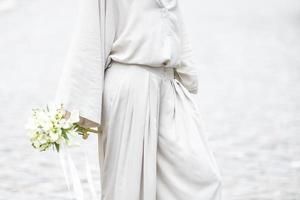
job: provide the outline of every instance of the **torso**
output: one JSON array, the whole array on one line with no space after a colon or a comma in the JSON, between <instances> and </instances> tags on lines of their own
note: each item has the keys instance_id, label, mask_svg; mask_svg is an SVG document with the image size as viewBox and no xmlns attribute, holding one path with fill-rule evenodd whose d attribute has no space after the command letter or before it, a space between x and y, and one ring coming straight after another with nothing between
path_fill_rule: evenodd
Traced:
<instances>
[{"instance_id":1,"label":"torso","mask_svg":"<svg viewBox=\"0 0 300 200\"><path fill-rule=\"evenodd\" d=\"M176 67L180 62L181 40L180 20L178 8L176 0L114 0L114 6L119 16L115 16L116 30L114 39L109 57L113 60L118 62L136 64L146 65L154 67L159 67L163 66L168 67Z\"/></svg>"}]
</instances>

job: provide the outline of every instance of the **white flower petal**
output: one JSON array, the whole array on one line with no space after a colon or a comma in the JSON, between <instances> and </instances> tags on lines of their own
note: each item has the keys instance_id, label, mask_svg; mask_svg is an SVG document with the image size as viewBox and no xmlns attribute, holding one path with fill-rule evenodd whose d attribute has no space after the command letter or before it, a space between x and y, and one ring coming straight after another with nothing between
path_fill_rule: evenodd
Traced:
<instances>
[{"instance_id":1,"label":"white flower petal","mask_svg":"<svg viewBox=\"0 0 300 200\"><path fill-rule=\"evenodd\" d=\"M77 110L75 110L70 113L70 117L69 117L68 121L73 124L74 123L78 123L80 119L79 115L79 111Z\"/></svg>"}]
</instances>

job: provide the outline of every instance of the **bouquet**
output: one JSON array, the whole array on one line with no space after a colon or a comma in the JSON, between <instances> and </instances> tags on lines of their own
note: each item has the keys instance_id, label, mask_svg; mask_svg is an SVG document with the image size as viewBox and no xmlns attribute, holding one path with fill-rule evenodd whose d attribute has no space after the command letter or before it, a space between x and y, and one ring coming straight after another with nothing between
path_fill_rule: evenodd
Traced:
<instances>
[{"instance_id":1,"label":"bouquet","mask_svg":"<svg viewBox=\"0 0 300 200\"><path fill-rule=\"evenodd\" d=\"M68 113L64 110L63 103L58 106L46 106L46 108L36 108L32 109L31 117L30 117L26 126L26 129L30 138L30 142L34 148L40 151L45 151L51 148L59 152L61 145L76 145L76 138L81 135L83 139L87 139L89 132L97 133L97 131L91 128L86 128L79 125L80 118L79 115L79 111L73 111ZM67 114L70 116L67 118Z\"/></svg>"}]
</instances>

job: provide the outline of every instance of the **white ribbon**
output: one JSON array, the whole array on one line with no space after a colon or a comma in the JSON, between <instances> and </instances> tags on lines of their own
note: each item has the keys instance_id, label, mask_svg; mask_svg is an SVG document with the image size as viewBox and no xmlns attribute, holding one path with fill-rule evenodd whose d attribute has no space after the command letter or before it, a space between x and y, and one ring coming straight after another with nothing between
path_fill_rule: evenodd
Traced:
<instances>
[{"instance_id":1,"label":"white ribbon","mask_svg":"<svg viewBox=\"0 0 300 200\"><path fill-rule=\"evenodd\" d=\"M94 184L92 178L90 163L88 159L88 155L86 149L87 148L83 148L83 152L85 161L86 175L86 177L88 182L90 193L91 191L92 200L96 200L97 198L97 196L95 191Z\"/></svg>"},{"instance_id":2,"label":"white ribbon","mask_svg":"<svg viewBox=\"0 0 300 200\"><path fill-rule=\"evenodd\" d=\"M61 165L68 191L69 191L73 199L80 200L84 200L85 194L83 189L78 171L72 157L70 150L68 146L61 145L61 148L59 154L58 152ZM89 200L96 200L98 198L97 197L94 185L92 178L90 163L88 159L88 154L86 149L83 145L83 147L81 147L81 154L82 152L84 157L85 171L85 175L88 182L88 187L91 195L91 199L89 197Z\"/></svg>"}]
</instances>

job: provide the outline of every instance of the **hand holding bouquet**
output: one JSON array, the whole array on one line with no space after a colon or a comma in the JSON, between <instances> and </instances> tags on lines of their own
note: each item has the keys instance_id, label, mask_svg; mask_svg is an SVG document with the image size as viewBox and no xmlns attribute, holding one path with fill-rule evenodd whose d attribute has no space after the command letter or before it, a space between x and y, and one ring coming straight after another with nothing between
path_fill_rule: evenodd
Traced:
<instances>
[{"instance_id":1,"label":"hand holding bouquet","mask_svg":"<svg viewBox=\"0 0 300 200\"><path fill-rule=\"evenodd\" d=\"M26 128L28 132L32 146L40 151L45 151L51 148L55 149L58 153L60 149L60 146L64 144L69 145L74 145L75 138L79 135L82 135L83 139L87 139L89 132L97 133L97 131L93 129L80 126L79 123L80 119L78 111L74 111L67 113L64 109L63 104L57 107L53 106L48 106L45 108L38 108L32 109L32 114L27 123ZM67 119L67 114L70 116Z\"/></svg>"}]
</instances>

